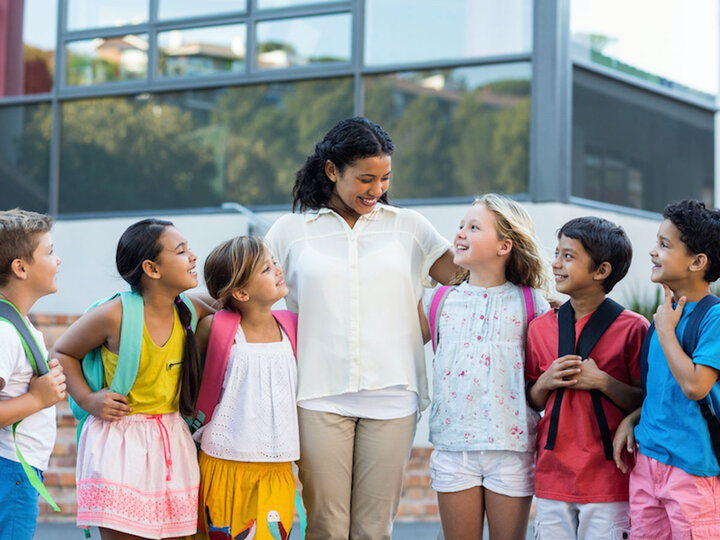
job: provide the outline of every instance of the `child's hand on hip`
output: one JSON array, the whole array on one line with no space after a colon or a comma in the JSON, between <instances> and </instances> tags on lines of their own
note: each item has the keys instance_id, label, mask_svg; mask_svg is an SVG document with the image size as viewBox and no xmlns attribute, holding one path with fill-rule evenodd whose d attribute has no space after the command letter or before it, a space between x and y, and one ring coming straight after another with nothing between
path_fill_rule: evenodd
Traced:
<instances>
[{"instance_id":1,"label":"child's hand on hip","mask_svg":"<svg viewBox=\"0 0 720 540\"><path fill-rule=\"evenodd\" d=\"M112 392L110 392L108 388L104 388L99 391L90 393L80 406L94 416L107 421L114 421L119 420L132 412L127 399L124 395Z\"/></svg>"}]
</instances>

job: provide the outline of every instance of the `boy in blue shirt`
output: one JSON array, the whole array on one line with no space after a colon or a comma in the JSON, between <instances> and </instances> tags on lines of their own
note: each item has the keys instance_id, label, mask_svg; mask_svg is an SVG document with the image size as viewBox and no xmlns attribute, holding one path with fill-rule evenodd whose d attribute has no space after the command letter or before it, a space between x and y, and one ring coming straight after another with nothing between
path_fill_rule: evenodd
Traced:
<instances>
[{"instance_id":1,"label":"boy in blue shirt","mask_svg":"<svg viewBox=\"0 0 720 540\"><path fill-rule=\"evenodd\" d=\"M65 377L57 360L48 361L49 372L37 378L26 355L21 338L13 325L6 320L0 320L0 540L31 540L35 531L38 513L38 492L32 485L19 460L13 435L13 424L22 420L17 426L15 437L19 451L32 469L28 474L35 474L42 480L42 471L46 469L56 436L56 423L55 404L66 396ZM30 324L26 314L39 298L57 291L56 276L60 260L55 253L50 233L52 217L18 209L0 212L0 300L11 303L24 318L42 353L47 356L42 334Z\"/></svg>"},{"instance_id":2,"label":"boy in blue shirt","mask_svg":"<svg viewBox=\"0 0 720 540\"><path fill-rule=\"evenodd\" d=\"M652 266L651 281L664 285L665 297L654 316L655 331L648 341L646 395L642 407L629 415L618 428L614 442L614 457L619 468L626 473L627 467L622 458L622 450L633 452L635 439L639 445L636 462L630 477L630 514L632 539L693 538L720 539L720 466L713 450L708 426L697 401L707 396L717 414L720 404L720 304L711 307L700 322L697 344L692 356L687 355L681 345L689 317L701 299L710 293L709 284L720 277L720 211L708 209L702 202L686 200L668 205L663 212L664 220L659 227L656 246L650 251Z\"/></svg>"}]
</instances>

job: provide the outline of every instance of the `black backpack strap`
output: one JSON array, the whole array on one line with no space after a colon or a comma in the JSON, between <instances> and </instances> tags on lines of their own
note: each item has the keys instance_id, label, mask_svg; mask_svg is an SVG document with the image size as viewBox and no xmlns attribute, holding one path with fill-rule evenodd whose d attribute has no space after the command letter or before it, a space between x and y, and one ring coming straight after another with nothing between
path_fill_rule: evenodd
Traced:
<instances>
[{"instance_id":1,"label":"black backpack strap","mask_svg":"<svg viewBox=\"0 0 720 540\"><path fill-rule=\"evenodd\" d=\"M575 349L574 311L569 300L561 305L557 312L558 324L558 357L570 354L574 354ZM564 394L565 388L561 387L555 391L555 397L551 413L545 449L553 450L557 436L559 421L559 416Z\"/></svg>"},{"instance_id":2,"label":"black backpack strap","mask_svg":"<svg viewBox=\"0 0 720 540\"><path fill-rule=\"evenodd\" d=\"M641 384L643 395L643 400L645 399L647 392L647 384L648 362L648 354L650 342L655 331L655 326L653 321L647 331L642 345L640 358L641 376Z\"/></svg>"},{"instance_id":3,"label":"black backpack strap","mask_svg":"<svg viewBox=\"0 0 720 540\"><path fill-rule=\"evenodd\" d=\"M4 320L10 323L15 329L21 339L26 355L32 366L35 373L41 375L48 373L47 361L36 340L29 328L26 321L13 304L6 300L0 299L0 320Z\"/></svg>"},{"instance_id":4,"label":"black backpack strap","mask_svg":"<svg viewBox=\"0 0 720 540\"><path fill-rule=\"evenodd\" d=\"M595 311L586 324L575 346L575 328L574 311L569 301L562 305L558 311L559 338L558 347L558 357L576 353L584 359L588 357L599 340L624 309L621 305L607 297ZM602 394L594 389L591 394L595 415L600 433L606 459L612 460L612 442L610 432L602 405ZM556 395L552 410L545 449L554 450L559 424L560 409L565 388L561 388L556 391Z\"/></svg>"},{"instance_id":5,"label":"black backpack strap","mask_svg":"<svg viewBox=\"0 0 720 540\"><path fill-rule=\"evenodd\" d=\"M683 334L682 347L686 354L692 358L695 349L699 338L699 327L707 311L713 306L720 303L720 299L713 295L707 295L700 300L690 315ZM719 464L720 464L720 422L710 407L709 398L706 396L698 401L701 413L707 424L714 453Z\"/></svg>"},{"instance_id":6,"label":"black backpack strap","mask_svg":"<svg viewBox=\"0 0 720 540\"><path fill-rule=\"evenodd\" d=\"M682 342L682 347L686 354L692 358L692 354L696 348L699 337L699 327L705 315L710 308L720 302L720 298L713 295L705 295L698 303L689 316L688 321L684 330Z\"/></svg>"},{"instance_id":7,"label":"black backpack strap","mask_svg":"<svg viewBox=\"0 0 720 540\"><path fill-rule=\"evenodd\" d=\"M707 397L706 397L698 401L702 415L706 422L707 423L714 454L719 465L720 463L720 422L713 412L711 408Z\"/></svg>"}]
</instances>

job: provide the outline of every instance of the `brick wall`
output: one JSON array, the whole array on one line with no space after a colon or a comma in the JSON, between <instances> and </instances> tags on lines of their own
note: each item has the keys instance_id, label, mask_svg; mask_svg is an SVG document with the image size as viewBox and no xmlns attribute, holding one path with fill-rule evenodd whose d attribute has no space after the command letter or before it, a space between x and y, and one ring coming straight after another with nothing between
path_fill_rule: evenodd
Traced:
<instances>
[{"instance_id":1,"label":"brick wall","mask_svg":"<svg viewBox=\"0 0 720 540\"><path fill-rule=\"evenodd\" d=\"M39 521L68 522L74 521L77 508L75 493L76 435L76 423L66 400L57 405L57 439L45 477L45 484L53 498L61 509L60 513L55 512L41 499ZM428 463L431 449L417 447L412 449L411 457L405 472L404 485L399 510L398 521L439 521L436 496L429 486ZM49 350L63 331L78 317L61 315L41 315L31 316L32 323L44 334Z\"/></svg>"}]
</instances>

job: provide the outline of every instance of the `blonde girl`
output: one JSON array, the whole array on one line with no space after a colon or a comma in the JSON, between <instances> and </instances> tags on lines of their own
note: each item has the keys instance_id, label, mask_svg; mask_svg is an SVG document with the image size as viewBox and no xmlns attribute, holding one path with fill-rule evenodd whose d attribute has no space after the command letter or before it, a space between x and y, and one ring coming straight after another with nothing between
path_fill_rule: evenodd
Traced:
<instances>
[{"instance_id":1,"label":"blonde girl","mask_svg":"<svg viewBox=\"0 0 720 540\"><path fill-rule=\"evenodd\" d=\"M253 538L257 540L286 540L292 526L295 486L291 463L299 458L299 444L297 414L295 403L297 374L291 340L274 317L270 307L289 293L282 272L258 236L233 238L214 249L205 263L204 273L209 293L223 308L241 315L228 360L221 396L209 422L194 434L201 447L199 458L201 476L199 500L199 539L218 538L223 531L231 538ZM220 316L220 312L201 321L198 330L198 340L201 351L207 347L208 340L219 339L219 334L211 332L212 320Z\"/></svg>"},{"instance_id":2,"label":"blonde girl","mask_svg":"<svg viewBox=\"0 0 720 540\"><path fill-rule=\"evenodd\" d=\"M457 285L447 293L437 318L437 347L434 365L433 394L430 417L430 437L434 447L430 462L431 485L438 493L439 506L445 539L482 538L484 518L486 514L492 540L525 538L532 494L537 414L525 403L524 354L527 319L544 313L550 307L542 295L549 290L549 267L544 260L529 215L519 204L505 197L489 194L475 201L462 220L454 241L454 262L462 269L455 281ZM434 293L423 300L424 314L429 318ZM524 300L523 286L532 301Z\"/></svg>"},{"instance_id":3,"label":"blonde girl","mask_svg":"<svg viewBox=\"0 0 720 540\"><path fill-rule=\"evenodd\" d=\"M122 300L117 297L90 310L71 326L56 343L54 353L64 368L68 389L75 402L90 415L84 423L79 438L77 464L78 527L98 526L102 539L181 537L195 533L197 521L197 493L199 478L195 447L188 428L178 411L188 414L192 411L199 382L200 364L191 323L191 310L179 295L197 285L196 258L182 234L168 221L146 219L132 225L123 234L118 244L116 262L119 273L141 299L142 314L124 313ZM111 392L109 387L117 370L123 317L143 316L142 340L137 375L127 395ZM99 349L104 381L102 389L93 392L84 377L81 362L93 349ZM212 310L199 300L190 298L192 307L201 318Z\"/></svg>"}]
</instances>

